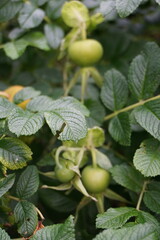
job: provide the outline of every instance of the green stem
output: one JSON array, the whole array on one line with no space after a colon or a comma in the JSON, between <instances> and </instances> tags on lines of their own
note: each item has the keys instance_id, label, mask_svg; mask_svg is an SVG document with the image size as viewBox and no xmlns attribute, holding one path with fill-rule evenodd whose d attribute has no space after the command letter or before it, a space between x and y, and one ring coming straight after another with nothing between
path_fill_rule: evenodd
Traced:
<instances>
[{"instance_id":1,"label":"green stem","mask_svg":"<svg viewBox=\"0 0 160 240\"><path fill-rule=\"evenodd\" d=\"M64 96L68 96L69 93L72 88L73 88L77 81L81 73L81 69L79 69L75 74L72 79L71 79L69 84L65 91Z\"/></svg>"},{"instance_id":2,"label":"green stem","mask_svg":"<svg viewBox=\"0 0 160 240\"><path fill-rule=\"evenodd\" d=\"M84 101L87 85L87 81L89 77L89 73L90 74L87 68L83 68L81 72L82 79L81 86L81 102L84 103Z\"/></svg>"},{"instance_id":3,"label":"green stem","mask_svg":"<svg viewBox=\"0 0 160 240\"><path fill-rule=\"evenodd\" d=\"M96 155L95 148L93 147L89 150L91 151L92 159L93 167L95 167L96 169L97 165Z\"/></svg>"},{"instance_id":4,"label":"green stem","mask_svg":"<svg viewBox=\"0 0 160 240\"><path fill-rule=\"evenodd\" d=\"M11 199L19 202L20 200L21 202L21 199L10 195L6 196Z\"/></svg>"},{"instance_id":5,"label":"green stem","mask_svg":"<svg viewBox=\"0 0 160 240\"><path fill-rule=\"evenodd\" d=\"M49 18L48 16L44 16L44 20L49 24L53 23L52 22Z\"/></svg>"},{"instance_id":6,"label":"green stem","mask_svg":"<svg viewBox=\"0 0 160 240\"><path fill-rule=\"evenodd\" d=\"M140 206L142 201L145 190L148 183L149 182L145 181L144 182L141 193L140 193L139 197L136 208L138 210L140 210Z\"/></svg>"},{"instance_id":7,"label":"green stem","mask_svg":"<svg viewBox=\"0 0 160 240\"><path fill-rule=\"evenodd\" d=\"M81 35L83 40L85 40L87 38L86 27L86 23L84 21L81 25Z\"/></svg>"},{"instance_id":8,"label":"green stem","mask_svg":"<svg viewBox=\"0 0 160 240\"><path fill-rule=\"evenodd\" d=\"M139 101L139 102L126 107L117 111L116 111L111 114L107 115L104 119L104 120L108 120L114 117L123 112L126 112L131 110L137 107L144 105L145 103L159 99L160 99L160 95L157 95L157 96L144 100Z\"/></svg>"}]
</instances>

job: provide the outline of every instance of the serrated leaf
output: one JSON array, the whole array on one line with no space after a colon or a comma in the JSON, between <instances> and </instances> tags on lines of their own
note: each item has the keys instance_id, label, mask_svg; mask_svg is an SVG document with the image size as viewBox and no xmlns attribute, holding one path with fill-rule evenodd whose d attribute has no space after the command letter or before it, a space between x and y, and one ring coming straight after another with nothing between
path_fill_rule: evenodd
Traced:
<instances>
[{"instance_id":1,"label":"serrated leaf","mask_svg":"<svg viewBox=\"0 0 160 240\"><path fill-rule=\"evenodd\" d=\"M53 99L47 96L38 96L30 101L27 107L27 109L34 112L38 112L53 111L58 108L59 109L64 109L65 107L69 108L73 108L81 112L83 115L88 116L89 114L89 112L87 108L75 98L71 97L64 97L57 100L53 100Z\"/></svg>"},{"instance_id":2,"label":"serrated leaf","mask_svg":"<svg viewBox=\"0 0 160 240\"><path fill-rule=\"evenodd\" d=\"M16 190L17 195L19 198L26 199L32 196L37 190L39 186L39 178L38 171L36 167L36 166L31 165L33 166L28 166L25 170L21 175L17 183Z\"/></svg>"},{"instance_id":3,"label":"serrated leaf","mask_svg":"<svg viewBox=\"0 0 160 240\"><path fill-rule=\"evenodd\" d=\"M50 24L46 24L44 27L45 34L49 45L51 47L54 49L57 49L59 47L64 36L64 32L62 28L56 25Z\"/></svg>"},{"instance_id":4,"label":"serrated leaf","mask_svg":"<svg viewBox=\"0 0 160 240\"><path fill-rule=\"evenodd\" d=\"M111 168L112 166L110 159L109 160L108 156L96 149L95 150L96 155L97 163L101 168L103 168L107 170Z\"/></svg>"},{"instance_id":5,"label":"serrated leaf","mask_svg":"<svg viewBox=\"0 0 160 240\"><path fill-rule=\"evenodd\" d=\"M143 240L157 240L159 239L158 234L153 225L146 223L144 224L138 224L134 226L130 227L128 227L116 230L114 229L105 230L101 233L96 236L93 240L114 240Z\"/></svg>"},{"instance_id":6,"label":"serrated leaf","mask_svg":"<svg viewBox=\"0 0 160 240\"><path fill-rule=\"evenodd\" d=\"M146 206L152 211L158 214L160 214L160 200L159 202L160 196L160 192L156 191L146 191L144 195L144 198L143 199Z\"/></svg>"},{"instance_id":7,"label":"serrated leaf","mask_svg":"<svg viewBox=\"0 0 160 240\"><path fill-rule=\"evenodd\" d=\"M4 1L4 0L3 1L1 0L0 7L0 22L8 21L14 17L19 11L23 5L24 4L20 1L14 2L12 2L9 0Z\"/></svg>"},{"instance_id":8,"label":"serrated leaf","mask_svg":"<svg viewBox=\"0 0 160 240\"><path fill-rule=\"evenodd\" d=\"M85 120L87 120L87 124L89 128L92 128L96 126L101 126L102 122L104 121L105 113L105 109L103 105L99 101L95 101L95 100L90 99L86 101L85 100L85 104L88 109L90 113L89 117Z\"/></svg>"},{"instance_id":9,"label":"serrated leaf","mask_svg":"<svg viewBox=\"0 0 160 240\"><path fill-rule=\"evenodd\" d=\"M117 165L111 169L110 170L112 174L113 179L119 184L128 189L138 193L141 192L143 185L144 181L144 177L135 169L133 167L122 164L123 165Z\"/></svg>"},{"instance_id":10,"label":"serrated leaf","mask_svg":"<svg viewBox=\"0 0 160 240\"><path fill-rule=\"evenodd\" d=\"M26 238L31 236L35 230L37 226L38 222L38 218L37 213L35 206L31 203L26 201L20 201L16 206L14 210L15 220L18 225L18 231L22 236Z\"/></svg>"},{"instance_id":11,"label":"serrated leaf","mask_svg":"<svg viewBox=\"0 0 160 240\"><path fill-rule=\"evenodd\" d=\"M111 0L105 1L106 0L100 2L100 8L99 12L103 14L105 17L105 19L110 20L115 19L113 18L117 15L116 4L116 0Z\"/></svg>"},{"instance_id":12,"label":"serrated leaf","mask_svg":"<svg viewBox=\"0 0 160 240\"><path fill-rule=\"evenodd\" d=\"M160 225L156 218L154 216L147 212L141 211L140 210L139 215L136 219L136 222L139 223L146 223L146 222L153 225L158 233L160 234Z\"/></svg>"},{"instance_id":13,"label":"serrated leaf","mask_svg":"<svg viewBox=\"0 0 160 240\"><path fill-rule=\"evenodd\" d=\"M36 27L42 22L45 15L44 11L42 9L38 8L33 4L30 2L26 2L20 12L20 14L18 18L19 23L21 27L21 28L28 29Z\"/></svg>"},{"instance_id":14,"label":"serrated leaf","mask_svg":"<svg viewBox=\"0 0 160 240\"><path fill-rule=\"evenodd\" d=\"M115 141L116 141L123 145L128 146L130 145L131 130L129 117L128 113L120 113L120 114L113 118L109 123L109 132Z\"/></svg>"},{"instance_id":15,"label":"serrated leaf","mask_svg":"<svg viewBox=\"0 0 160 240\"><path fill-rule=\"evenodd\" d=\"M102 214L98 214L96 221L96 227L99 228L104 228L102 229L111 228L121 228L131 217L136 216L140 213L134 208L128 207L123 207L119 208L111 208L107 210L108 211Z\"/></svg>"},{"instance_id":16,"label":"serrated leaf","mask_svg":"<svg viewBox=\"0 0 160 240\"><path fill-rule=\"evenodd\" d=\"M11 174L6 177L2 179L0 179L0 197L1 197L13 186L15 179L15 174Z\"/></svg>"},{"instance_id":17,"label":"serrated leaf","mask_svg":"<svg viewBox=\"0 0 160 240\"><path fill-rule=\"evenodd\" d=\"M11 239L7 233L5 232L6 231L1 228L0 229L0 239L3 240L11 240Z\"/></svg>"},{"instance_id":18,"label":"serrated leaf","mask_svg":"<svg viewBox=\"0 0 160 240\"><path fill-rule=\"evenodd\" d=\"M125 104L127 100L128 94L128 86L127 82L125 78L120 72L115 69L113 69L106 72L105 77L104 83L102 87L101 93L101 97L102 101L106 107L112 111L115 111L121 109Z\"/></svg>"},{"instance_id":19,"label":"serrated leaf","mask_svg":"<svg viewBox=\"0 0 160 240\"><path fill-rule=\"evenodd\" d=\"M65 222L64 224L58 224L51 226L46 227L36 232L32 238L30 239L33 240L66 240L66 239L71 240L75 240L75 234L73 218L71 215Z\"/></svg>"},{"instance_id":20,"label":"serrated leaf","mask_svg":"<svg viewBox=\"0 0 160 240\"><path fill-rule=\"evenodd\" d=\"M20 40L9 42L5 44L4 45L4 50L7 56L11 58L13 60L17 59L18 58L23 54L25 50L28 45L27 41L23 40L25 39L20 39Z\"/></svg>"},{"instance_id":21,"label":"serrated leaf","mask_svg":"<svg viewBox=\"0 0 160 240\"><path fill-rule=\"evenodd\" d=\"M159 140L160 140L160 128L159 130L160 122L160 100L155 100L157 101L152 101L147 103L142 106L139 107L134 110L134 115L137 122L148 132L155 138Z\"/></svg>"},{"instance_id":22,"label":"serrated leaf","mask_svg":"<svg viewBox=\"0 0 160 240\"><path fill-rule=\"evenodd\" d=\"M87 132L87 130L85 118L80 112L72 108L67 108L67 107L63 109L56 109L52 112L45 112L44 114L46 121L49 126L51 130L54 135L59 131L61 130L63 125L65 124L65 126L62 132L60 133L59 138L59 139L63 141L67 140L71 140L76 141L82 138L84 138Z\"/></svg>"},{"instance_id":23,"label":"serrated leaf","mask_svg":"<svg viewBox=\"0 0 160 240\"><path fill-rule=\"evenodd\" d=\"M38 96L38 94L39 96L41 92L34 89L35 88L30 87L26 87L24 88L17 93L16 93L14 97L14 101L17 105L18 104L30 98L33 98Z\"/></svg>"},{"instance_id":24,"label":"serrated leaf","mask_svg":"<svg viewBox=\"0 0 160 240\"><path fill-rule=\"evenodd\" d=\"M32 113L28 111L25 111L19 108L20 109L16 109L13 113L12 111L12 115L9 116L8 121L8 126L10 131L18 136L24 135L26 136L34 134L43 126L44 122L44 117L42 113Z\"/></svg>"},{"instance_id":25,"label":"serrated leaf","mask_svg":"<svg viewBox=\"0 0 160 240\"><path fill-rule=\"evenodd\" d=\"M0 142L0 162L6 167L13 170L17 169L22 168L25 166L26 166L27 162L28 161L32 159L32 153L29 147L20 140L15 138L7 137L8 138L1 139Z\"/></svg>"},{"instance_id":26,"label":"serrated leaf","mask_svg":"<svg viewBox=\"0 0 160 240\"><path fill-rule=\"evenodd\" d=\"M30 46L38 48L45 51L51 50L50 49L48 45L47 41L44 34L41 32L31 32L24 36L23 37L24 40L27 41L28 45L30 45Z\"/></svg>"},{"instance_id":27,"label":"serrated leaf","mask_svg":"<svg viewBox=\"0 0 160 240\"><path fill-rule=\"evenodd\" d=\"M133 161L134 165L136 168L138 170L145 176L147 177L160 175L160 142L154 139L147 139L141 143L140 147L135 153Z\"/></svg>"},{"instance_id":28,"label":"serrated leaf","mask_svg":"<svg viewBox=\"0 0 160 240\"><path fill-rule=\"evenodd\" d=\"M153 96L153 94L156 90L160 83L159 81L160 75L160 65L159 61L156 60L160 58L160 50L159 46L155 43L154 42L150 42L145 45L145 46L142 53L133 59L133 60L130 66L129 73L129 86L131 91L137 99L145 99Z\"/></svg>"},{"instance_id":29,"label":"serrated leaf","mask_svg":"<svg viewBox=\"0 0 160 240\"><path fill-rule=\"evenodd\" d=\"M122 17L126 17L132 13L132 12L136 10L136 9L140 4L143 0L116 0L116 7L118 12L121 18Z\"/></svg>"},{"instance_id":30,"label":"serrated leaf","mask_svg":"<svg viewBox=\"0 0 160 240\"><path fill-rule=\"evenodd\" d=\"M2 119L7 117L11 114L12 110L17 106L14 106L14 104L10 102L6 99L2 97L0 97L0 119Z\"/></svg>"}]
</instances>

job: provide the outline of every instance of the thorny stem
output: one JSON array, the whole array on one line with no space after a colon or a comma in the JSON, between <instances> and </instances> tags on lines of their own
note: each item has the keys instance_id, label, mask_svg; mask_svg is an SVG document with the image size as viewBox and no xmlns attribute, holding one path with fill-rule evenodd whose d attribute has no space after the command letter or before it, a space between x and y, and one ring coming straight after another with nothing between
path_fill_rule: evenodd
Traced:
<instances>
[{"instance_id":1,"label":"thorny stem","mask_svg":"<svg viewBox=\"0 0 160 240\"><path fill-rule=\"evenodd\" d=\"M142 201L145 190L148 183L149 182L145 181L144 182L141 193L140 193L139 197L136 208L138 210L140 210L140 206Z\"/></svg>"},{"instance_id":2,"label":"thorny stem","mask_svg":"<svg viewBox=\"0 0 160 240\"><path fill-rule=\"evenodd\" d=\"M119 110L114 112L111 114L107 115L104 119L104 120L108 120L114 117L123 112L126 112L140 106L144 105L145 103L159 99L160 99L160 95L156 95L158 96L155 96L151 98L144 100L142 100L137 103L131 105Z\"/></svg>"},{"instance_id":3,"label":"thorny stem","mask_svg":"<svg viewBox=\"0 0 160 240\"><path fill-rule=\"evenodd\" d=\"M81 73L81 69L79 70L78 70L70 81L69 85L68 86L65 91L64 96L68 96L69 92L76 83Z\"/></svg>"}]
</instances>

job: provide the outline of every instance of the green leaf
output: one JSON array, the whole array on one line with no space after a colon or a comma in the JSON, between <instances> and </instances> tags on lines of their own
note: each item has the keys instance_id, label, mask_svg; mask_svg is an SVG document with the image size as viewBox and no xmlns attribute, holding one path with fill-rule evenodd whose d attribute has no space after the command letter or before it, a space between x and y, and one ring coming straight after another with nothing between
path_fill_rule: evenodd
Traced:
<instances>
[{"instance_id":1,"label":"green leaf","mask_svg":"<svg viewBox=\"0 0 160 240\"><path fill-rule=\"evenodd\" d=\"M11 240L11 239L7 233L5 232L6 231L1 228L0 229L0 239L3 240Z\"/></svg>"},{"instance_id":2,"label":"green leaf","mask_svg":"<svg viewBox=\"0 0 160 240\"><path fill-rule=\"evenodd\" d=\"M28 161L32 159L32 153L29 147L20 140L15 138L7 137L8 138L1 139L0 142L0 162L6 167L13 170L17 169L22 168L25 166L26 166L27 162Z\"/></svg>"},{"instance_id":3,"label":"green leaf","mask_svg":"<svg viewBox=\"0 0 160 240\"><path fill-rule=\"evenodd\" d=\"M72 2L67 2L63 5L61 13L64 23L70 27L79 27L83 25L84 24L88 24L89 20L89 14L88 10L86 6L80 2L74 1L70 1Z\"/></svg>"},{"instance_id":4,"label":"green leaf","mask_svg":"<svg viewBox=\"0 0 160 240\"><path fill-rule=\"evenodd\" d=\"M49 189L41 189L40 188L39 193L40 198L44 205L52 211L56 211L62 213L68 213L72 212L76 209L77 205L77 203L75 199L71 199L68 195L64 194L63 195L60 191L56 191Z\"/></svg>"},{"instance_id":5,"label":"green leaf","mask_svg":"<svg viewBox=\"0 0 160 240\"><path fill-rule=\"evenodd\" d=\"M20 201L16 206L14 210L15 220L17 224L18 222L18 231L22 236L26 238L31 236L35 230L37 226L38 222L38 218L37 213L35 206L31 203L26 201Z\"/></svg>"},{"instance_id":6,"label":"green leaf","mask_svg":"<svg viewBox=\"0 0 160 240\"><path fill-rule=\"evenodd\" d=\"M160 58L160 49L158 45L156 43L152 42L148 42L145 46L142 53L141 54L134 58L130 66L129 73L129 86L131 91L137 99L144 99L152 97L154 92L155 92L160 83L159 81L160 75L160 62L156 60Z\"/></svg>"},{"instance_id":7,"label":"green leaf","mask_svg":"<svg viewBox=\"0 0 160 240\"><path fill-rule=\"evenodd\" d=\"M11 58L13 60L17 59L18 58L23 54L25 50L28 45L27 41L23 40L25 39L20 39L20 40L9 42L5 44L4 45L4 50L7 56Z\"/></svg>"},{"instance_id":8,"label":"green leaf","mask_svg":"<svg viewBox=\"0 0 160 240\"><path fill-rule=\"evenodd\" d=\"M116 141L123 145L128 146L130 145L131 129L130 125L129 114L127 113L120 113L120 114L113 118L109 123L109 132L115 141Z\"/></svg>"},{"instance_id":9,"label":"green leaf","mask_svg":"<svg viewBox=\"0 0 160 240\"><path fill-rule=\"evenodd\" d=\"M49 45L51 48L56 49L59 47L64 36L64 32L62 28L56 25L50 24L46 24L44 27L45 34Z\"/></svg>"},{"instance_id":10,"label":"green leaf","mask_svg":"<svg viewBox=\"0 0 160 240\"><path fill-rule=\"evenodd\" d=\"M137 9L137 8L143 0L116 0L116 7L118 12L121 18L122 17L126 17L131 14L131 13Z\"/></svg>"},{"instance_id":11,"label":"green leaf","mask_svg":"<svg viewBox=\"0 0 160 240\"><path fill-rule=\"evenodd\" d=\"M134 226L130 227L128 227L116 230L114 229L105 230L101 233L96 236L93 240L114 240L143 240L157 240L159 239L158 234L153 225L146 223L144 224L138 224Z\"/></svg>"},{"instance_id":12,"label":"green leaf","mask_svg":"<svg viewBox=\"0 0 160 240\"><path fill-rule=\"evenodd\" d=\"M17 183L16 190L17 195L19 198L26 199L32 196L37 190L39 186L39 177L37 167L32 165L33 166L28 166L25 170L21 175Z\"/></svg>"},{"instance_id":13,"label":"green leaf","mask_svg":"<svg viewBox=\"0 0 160 240\"><path fill-rule=\"evenodd\" d=\"M38 94L39 96L41 92L34 89L35 88L30 87L26 87L24 88L17 93L16 93L14 97L14 101L17 105L18 104L30 98L33 98L38 96Z\"/></svg>"},{"instance_id":14,"label":"green leaf","mask_svg":"<svg viewBox=\"0 0 160 240\"><path fill-rule=\"evenodd\" d=\"M109 160L108 156L96 149L95 150L97 163L100 167L106 169L107 170L111 168L112 166L110 159Z\"/></svg>"},{"instance_id":15,"label":"green leaf","mask_svg":"<svg viewBox=\"0 0 160 240\"><path fill-rule=\"evenodd\" d=\"M147 103L142 106L139 107L134 110L134 115L137 122L148 132L155 138L159 140L160 140L160 132L159 128L160 122L160 100L156 100Z\"/></svg>"},{"instance_id":16,"label":"green leaf","mask_svg":"<svg viewBox=\"0 0 160 240\"><path fill-rule=\"evenodd\" d=\"M116 1L114 0L110 0L106 1L104 0L100 2L100 13L102 13L105 17L105 19L110 20L114 20L114 19L117 15L116 5Z\"/></svg>"},{"instance_id":17,"label":"green leaf","mask_svg":"<svg viewBox=\"0 0 160 240\"><path fill-rule=\"evenodd\" d=\"M38 48L45 51L51 50L50 49L48 45L47 40L45 37L45 35L41 32L33 32L26 34L23 38L26 42L27 40L28 45L30 45L30 46Z\"/></svg>"},{"instance_id":18,"label":"green leaf","mask_svg":"<svg viewBox=\"0 0 160 240\"><path fill-rule=\"evenodd\" d=\"M160 4L160 0L154 0L159 4Z\"/></svg>"},{"instance_id":19,"label":"green leaf","mask_svg":"<svg viewBox=\"0 0 160 240\"><path fill-rule=\"evenodd\" d=\"M107 210L108 211L102 214L98 214L96 221L96 227L99 228L104 228L102 229L109 228L121 228L131 217L136 216L140 213L134 208L128 207L122 207L118 208L111 208Z\"/></svg>"},{"instance_id":20,"label":"green leaf","mask_svg":"<svg viewBox=\"0 0 160 240\"><path fill-rule=\"evenodd\" d=\"M62 109L67 107L68 108L73 108L81 112L83 115L88 116L89 116L89 112L87 108L75 98L71 97L63 97L57 100L53 100L53 99L47 96L38 96L30 101L27 107L27 109L34 112L38 112L53 111L58 108L59 109L63 108Z\"/></svg>"},{"instance_id":21,"label":"green leaf","mask_svg":"<svg viewBox=\"0 0 160 240\"><path fill-rule=\"evenodd\" d=\"M143 199L146 206L152 211L158 214L160 214L160 200L159 202L160 196L160 192L156 191L146 191L144 195L144 198Z\"/></svg>"},{"instance_id":22,"label":"green leaf","mask_svg":"<svg viewBox=\"0 0 160 240\"><path fill-rule=\"evenodd\" d=\"M35 134L43 125L44 123L44 118L42 113L32 113L28 111L25 111L19 108L20 109L16 109L13 113L12 111L12 115L9 116L8 121L8 126L10 131L18 136L24 135L26 136Z\"/></svg>"},{"instance_id":23,"label":"green leaf","mask_svg":"<svg viewBox=\"0 0 160 240\"><path fill-rule=\"evenodd\" d=\"M110 171L112 174L113 179L119 184L128 189L138 193L141 192L143 185L144 181L144 177L135 169L133 167L122 164L123 165L117 165L111 169L110 170Z\"/></svg>"},{"instance_id":24,"label":"green leaf","mask_svg":"<svg viewBox=\"0 0 160 240\"><path fill-rule=\"evenodd\" d=\"M0 119L6 118L7 117L11 114L12 110L16 107L13 103L10 102L6 99L2 97L0 97Z\"/></svg>"},{"instance_id":25,"label":"green leaf","mask_svg":"<svg viewBox=\"0 0 160 240\"><path fill-rule=\"evenodd\" d=\"M18 18L19 23L21 27L21 28L28 29L36 27L42 22L45 15L44 11L42 9L38 8L33 4L30 2L26 2L20 12L20 14Z\"/></svg>"},{"instance_id":26,"label":"green leaf","mask_svg":"<svg viewBox=\"0 0 160 240\"><path fill-rule=\"evenodd\" d=\"M1 179L0 180L0 197L1 197L13 186L15 179L15 174L11 174L6 177Z\"/></svg>"},{"instance_id":27,"label":"green leaf","mask_svg":"<svg viewBox=\"0 0 160 240\"><path fill-rule=\"evenodd\" d=\"M114 69L113 69L106 72L105 77L104 83L102 87L101 96L102 101L106 107L112 111L115 111L121 109L125 104L127 100L128 94L128 87L127 82L124 76L118 71Z\"/></svg>"},{"instance_id":28,"label":"green leaf","mask_svg":"<svg viewBox=\"0 0 160 240\"><path fill-rule=\"evenodd\" d=\"M23 5L22 1L18 0L20 1L13 2L9 0L1 0L0 7L0 22L8 21L14 17L20 10Z\"/></svg>"},{"instance_id":29,"label":"green leaf","mask_svg":"<svg viewBox=\"0 0 160 240\"><path fill-rule=\"evenodd\" d=\"M67 240L65 239L71 240L75 240L75 234L73 218L71 215L65 222L64 224L58 224L46 227L36 232L32 238L30 239L33 240L54 240Z\"/></svg>"},{"instance_id":30,"label":"green leaf","mask_svg":"<svg viewBox=\"0 0 160 240\"><path fill-rule=\"evenodd\" d=\"M81 113L75 109L65 107L67 108L55 109L54 111L50 112L45 112L44 114L46 121L49 126L51 130L54 135L59 131L61 130L63 125L65 124L65 126L63 130L60 134L58 139L63 140L61 141L70 140L76 141L82 138L84 138L87 132L87 128L85 118Z\"/></svg>"},{"instance_id":31,"label":"green leaf","mask_svg":"<svg viewBox=\"0 0 160 240\"><path fill-rule=\"evenodd\" d=\"M156 218L154 216L147 212L141 211L140 210L139 215L136 219L136 222L139 223L148 223L153 225L158 233L160 234L160 225Z\"/></svg>"},{"instance_id":32,"label":"green leaf","mask_svg":"<svg viewBox=\"0 0 160 240\"><path fill-rule=\"evenodd\" d=\"M133 161L134 165L138 171L139 170L144 176L149 177L153 177L159 175L160 175L160 142L154 139L148 139L144 141L143 141L140 146L140 150L139 148L135 153Z\"/></svg>"},{"instance_id":33,"label":"green leaf","mask_svg":"<svg viewBox=\"0 0 160 240\"><path fill-rule=\"evenodd\" d=\"M88 109L90 113L89 117L85 120L87 120L87 124L89 128L92 128L96 126L101 126L102 122L104 121L105 113L105 109L101 102L90 99L86 101L85 100L85 104Z\"/></svg>"}]
</instances>

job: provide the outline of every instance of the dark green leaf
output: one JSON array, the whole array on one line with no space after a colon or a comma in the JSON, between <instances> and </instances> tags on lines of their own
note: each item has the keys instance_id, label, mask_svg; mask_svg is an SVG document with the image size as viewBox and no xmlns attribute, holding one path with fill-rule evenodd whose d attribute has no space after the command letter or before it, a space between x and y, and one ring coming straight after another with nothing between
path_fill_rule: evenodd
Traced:
<instances>
[{"instance_id":1,"label":"dark green leaf","mask_svg":"<svg viewBox=\"0 0 160 240\"><path fill-rule=\"evenodd\" d=\"M64 36L64 32L61 27L60 27L56 25L50 24L46 24L44 28L46 37L49 45L51 48L56 49L59 47Z\"/></svg>"},{"instance_id":2,"label":"dark green leaf","mask_svg":"<svg viewBox=\"0 0 160 240\"><path fill-rule=\"evenodd\" d=\"M36 228L38 223L38 219L37 212L35 207L32 203L25 201L20 201L16 206L14 210L15 220L17 224L18 222L18 232L23 236L26 238L26 237L30 237L32 235Z\"/></svg>"},{"instance_id":3,"label":"dark green leaf","mask_svg":"<svg viewBox=\"0 0 160 240\"><path fill-rule=\"evenodd\" d=\"M118 71L114 69L113 69L106 72L105 77L104 83L102 87L101 96L101 98L105 106L112 111L115 111L122 108L125 104L127 100L128 94L128 87L127 82L124 76Z\"/></svg>"},{"instance_id":4,"label":"dark green leaf","mask_svg":"<svg viewBox=\"0 0 160 240\"><path fill-rule=\"evenodd\" d=\"M160 62L156 60L160 58L160 50L159 46L155 43L154 42L150 42L146 44L142 54L134 58L130 66L129 73L129 86L131 90L131 91L135 96L138 99L145 99L151 97L159 85L160 83L159 79L160 77Z\"/></svg>"},{"instance_id":5,"label":"dark green leaf","mask_svg":"<svg viewBox=\"0 0 160 240\"><path fill-rule=\"evenodd\" d=\"M29 147L20 140L15 138L8 137L0 140L0 162L6 167L10 169L16 169L23 168L25 165L26 167L27 161L28 161L32 159L32 153Z\"/></svg>"},{"instance_id":6,"label":"dark green leaf","mask_svg":"<svg viewBox=\"0 0 160 240\"><path fill-rule=\"evenodd\" d=\"M152 211L158 214L160 214L160 200L159 202L160 196L160 192L156 191L146 191L144 195L144 202L147 207Z\"/></svg>"},{"instance_id":7,"label":"dark green leaf","mask_svg":"<svg viewBox=\"0 0 160 240\"><path fill-rule=\"evenodd\" d=\"M159 127L160 123L160 100L156 100L147 103L142 106L139 107L134 110L134 115L138 123L148 132L155 138L159 140L160 140L160 131Z\"/></svg>"},{"instance_id":8,"label":"dark green leaf","mask_svg":"<svg viewBox=\"0 0 160 240\"><path fill-rule=\"evenodd\" d=\"M0 22L2 22L7 21L13 18L20 10L23 5L22 1L19 0L15 2L13 2L9 0L1 0L0 5Z\"/></svg>"},{"instance_id":9,"label":"dark green leaf","mask_svg":"<svg viewBox=\"0 0 160 240\"><path fill-rule=\"evenodd\" d=\"M39 178L38 171L36 167L36 166L31 165L33 166L28 166L25 170L21 175L17 183L16 192L18 197L24 199L26 199L33 195L37 190L39 186Z\"/></svg>"},{"instance_id":10,"label":"dark green leaf","mask_svg":"<svg viewBox=\"0 0 160 240\"><path fill-rule=\"evenodd\" d=\"M44 228L36 232L36 234L30 239L33 240L67 240L75 240L75 236L74 225L73 218L71 215L65 222L64 224L59 224L47 227Z\"/></svg>"},{"instance_id":11,"label":"dark green leaf","mask_svg":"<svg viewBox=\"0 0 160 240\"><path fill-rule=\"evenodd\" d=\"M15 174L11 174L6 177L2 179L0 179L0 197L1 197L13 186L15 179Z\"/></svg>"},{"instance_id":12,"label":"dark green leaf","mask_svg":"<svg viewBox=\"0 0 160 240\"><path fill-rule=\"evenodd\" d=\"M122 164L123 165L117 165L111 169L110 170L112 174L113 179L119 184L128 189L138 193L141 192L143 185L144 181L144 177L135 169L133 167Z\"/></svg>"},{"instance_id":13,"label":"dark green leaf","mask_svg":"<svg viewBox=\"0 0 160 240\"><path fill-rule=\"evenodd\" d=\"M129 117L128 113L120 113L120 114L113 118L109 123L109 132L115 141L116 141L123 145L128 146L130 145L131 130Z\"/></svg>"},{"instance_id":14,"label":"dark green leaf","mask_svg":"<svg viewBox=\"0 0 160 240\"><path fill-rule=\"evenodd\" d=\"M143 0L116 0L116 7L118 12L121 18L122 17L126 17L132 13L132 12L136 10L136 9L140 4Z\"/></svg>"},{"instance_id":15,"label":"dark green leaf","mask_svg":"<svg viewBox=\"0 0 160 240\"><path fill-rule=\"evenodd\" d=\"M96 227L99 228L104 228L102 229L111 228L119 228L123 226L131 217L136 216L140 213L135 209L130 207L122 207L120 208L111 208L107 210L107 212L98 215L96 221Z\"/></svg>"},{"instance_id":16,"label":"dark green leaf","mask_svg":"<svg viewBox=\"0 0 160 240\"><path fill-rule=\"evenodd\" d=\"M144 176L148 177L151 176L153 177L154 176L160 175L160 142L154 139L147 139L141 143L140 147L135 153L133 161L134 165L138 171L139 170Z\"/></svg>"},{"instance_id":17,"label":"dark green leaf","mask_svg":"<svg viewBox=\"0 0 160 240\"><path fill-rule=\"evenodd\" d=\"M0 228L0 239L3 240L11 240L11 239L7 233L5 232L6 231Z\"/></svg>"},{"instance_id":18,"label":"dark green leaf","mask_svg":"<svg viewBox=\"0 0 160 240\"><path fill-rule=\"evenodd\" d=\"M20 14L18 20L21 27L25 29L28 29L36 27L42 22L45 15L44 11L42 9L38 8L33 4L30 2L26 2L20 12Z\"/></svg>"}]
</instances>

